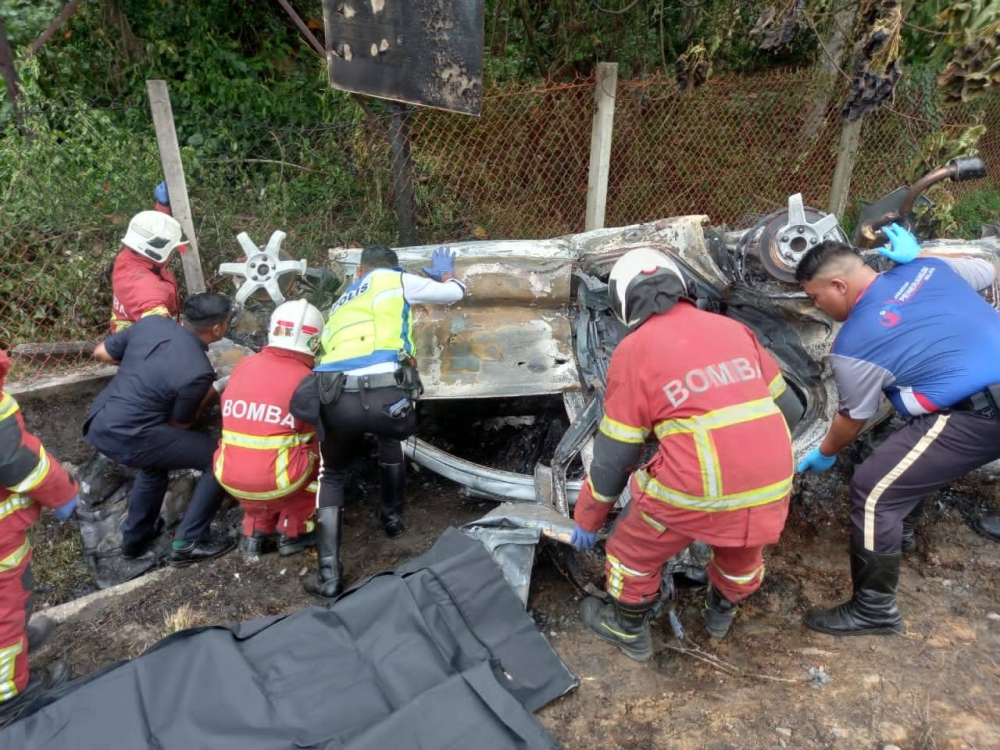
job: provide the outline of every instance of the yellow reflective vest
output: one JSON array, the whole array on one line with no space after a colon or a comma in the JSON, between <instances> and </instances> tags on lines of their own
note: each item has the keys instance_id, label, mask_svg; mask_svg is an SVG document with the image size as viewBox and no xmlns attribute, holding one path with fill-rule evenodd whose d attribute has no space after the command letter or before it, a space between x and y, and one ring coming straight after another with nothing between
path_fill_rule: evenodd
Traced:
<instances>
[{"instance_id":1,"label":"yellow reflective vest","mask_svg":"<svg viewBox=\"0 0 1000 750\"><path fill-rule=\"evenodd\" d=\"M412 317L410 305L405 301L401 270L395 269L373 269L352 284L332 307L322 333L321 341L322 353L316 371L346 371L381 363L398 361L401 352L411 356L416 353L412 335Z\"/></svg>"}]
</instances>

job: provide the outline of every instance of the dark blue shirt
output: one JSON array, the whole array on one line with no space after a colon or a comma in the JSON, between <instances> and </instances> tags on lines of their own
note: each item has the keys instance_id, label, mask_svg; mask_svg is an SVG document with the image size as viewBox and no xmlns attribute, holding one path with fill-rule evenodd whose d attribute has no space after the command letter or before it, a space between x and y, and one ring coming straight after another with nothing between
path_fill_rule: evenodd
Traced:
<instances>
[{"instance_id":1,"label":"dark blue shirt","mask_svg":"<svg viewBox=\"0 0 1000 750\"><path fill-rule=\"evenodd\" d=\"M207 356L208 346L192 332L173 320L162 316L151 316L141 319L123 331L107 338L104 344L109 355L120 362L119 370L108 385L95 399L84 428L88 438L100 450L106 450L98 443L130 441L140 438L147 429L172 422L189 423L196 417L198 408L214 379L215 372Z\"/></svg>"},{"instance_id":2,"label":"dark blue shirt","mask_svg":"<svg viewBox=\"0 0 1000 750\"><path fill-rule=\"evenodd\" d=\"M879 275L855 304L833 343L830 362L838 387L841 411L856 419L867 419L877 412L879 396L883 392L903 416L915 416L945 409L992 384L1000 383L1000 314L976 292L993 284L995 274L992 264L984 259L923 257Z\"/></svg>"}]
</instances>

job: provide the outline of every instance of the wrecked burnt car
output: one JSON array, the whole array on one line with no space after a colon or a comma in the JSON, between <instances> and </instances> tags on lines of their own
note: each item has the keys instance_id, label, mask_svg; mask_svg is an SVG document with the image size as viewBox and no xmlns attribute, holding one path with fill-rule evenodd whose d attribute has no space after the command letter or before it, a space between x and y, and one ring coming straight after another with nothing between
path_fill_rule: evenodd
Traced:
<instances>
[{"instance_id":1,"label":"wrecked burnt car","mask_svg":"<svg viewBox=\"0 0 1000 750\"><path fill-rule=\"evenodd\" d=\"M533 474L497 470L449 453L418 437L407 442L406 454L418 464L466 487L471 495L492 499L548 504L567 517L579 489L579 464L589 468L593 439L600 420L604 384L611 355L626 331L609 310L606 279L614 262L624 253L639 247L654 247L676 260L683 271L690 295L701 308L736 319L751 328L777 361L796 398L789 417L797 460L821 439L837 407L836 390L825 361L838 326L816 308L794 282L795 267L807 250L825 239L850 241L834 216L804 205L800 194L789 197L787 208L762 218L750 228L739 232L711 226L706 215L683 216L632 226L599 230L540 241L478 241L451 244L458 254L457 272L469 287L464 301L452 307L417 308L414 327L425 401L545 397L561 396L570 423L548 463L535 465ZM902 188L872 204L864 204L853 245L871 249L886 242L880 228L894 220L915 228L914 208L926 187L942 179L965 180L986 175L980 159L966 156L928 174L909 188ZM995 236L972 241L937 239L921 243L937 253L978 256L997 264L1000 244ZM361 250L330 250L330 269L344 279L355 273ZM436 246L396 248L403 268L417 273ZM865 259L877 268L890 264L872 249ZM996 307L999 297L996 283L983 294ZM887 401L868 429L891 415ZM568 470L578 456L576 480L567 479Z\"/></svg>"}]
</instances>

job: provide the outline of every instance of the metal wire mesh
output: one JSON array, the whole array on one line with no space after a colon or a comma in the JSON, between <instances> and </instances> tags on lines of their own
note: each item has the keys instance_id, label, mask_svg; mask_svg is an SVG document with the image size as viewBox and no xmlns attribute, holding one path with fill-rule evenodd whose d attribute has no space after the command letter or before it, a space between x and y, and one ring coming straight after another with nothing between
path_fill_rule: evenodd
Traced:
<instances>
[{"instance_id":1,"label":"metal wire mesh","mask_svg":"<svg viewBox=\"0 0 1000 750\"><path fill-rule=\"evenodd\" d=\"M605 224L612 227L683 214L708 214L712 223L743 227L786 204L788 194L802 191L807 204L826 209L839 150L843 83L806 70L714 79L692 93L680 94L673 79L662 77L618 82ZM152 189L162 179L154 132L146 101L124 101L62 109L24 108L24 134L11 125L0 134L0 240L4 262L0 270L0 345L100 339L107 331L112 295L104 270L115 257L130 216L153 206ZM216 274L219 263L242 257L235 235L244 230L260 245L277 229L287 232L284 251L313 265L324 263L328 247L397 242L388 117L371 116L350 104L334 120L303 127L279 127L226 114L208 118L190 102L174 102L174 111L205 275L211 288L229 292L232 283ZM594 102L594 80L487 88L481 118L472 118L430 110L414 110L407 118L418 239L427 243L490 238L543 238L584 230ZM920 88L901 91L892 107L865 120L852 182L848 218L856 212L859 199L871 200L913 179L912 168L925 136L982 122L987 129L977 148L992 172L988 181L953 186L956 197L997 185L995 174L1000 164L1000 94L940 115ZM35 357L26 371L58 365L59 358Z\"/></svg>"}]
</instances>

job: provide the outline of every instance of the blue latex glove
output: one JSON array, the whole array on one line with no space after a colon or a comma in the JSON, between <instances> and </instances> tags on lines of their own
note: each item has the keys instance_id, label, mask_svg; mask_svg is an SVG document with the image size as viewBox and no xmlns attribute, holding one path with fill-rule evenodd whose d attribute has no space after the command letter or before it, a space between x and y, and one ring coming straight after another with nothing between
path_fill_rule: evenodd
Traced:
<instances>
[{"instance_id":1,"label":"blue latex glove","mask_svg":"<svg viewBox=\"0 0 1000 750\"><path fill-rule=\"evenodd\" d=\"M434 251L432 258L432 265L429 267L421 267L424 274L436 281L440 281L444 274L454 274L454 261L456 256L455 252L446 247L440 247Z\"/></svg>"},{"instance_id":2,"label":"blue latex glove","mask_svg":"<svg viewBox=\"0 0 1000 750\"><path fill-rule=\"evenodd\" d=\"M578 550L590 550L595 546L596 542L597 532L589 532L584 530L577 525L574 529L571 536L570 543Z\"/></svg>"},{"instance_id":3,"label":"blue latex glove","mask_svg":"<svg viewBox=\"0 0 1000 750\"><path fill-rule=\"evenodd\" d=\"M166 183L167 182L163 181L157 185L154 191L154 197L156 202L165 206L169 206L169 196Z\"/></svg>"},{"instance_id":4,"label":"blue latex glove","mask_svg":"<svg viewBox=\"0 0 1000 750\"><path fill-rule=\"evenodd\" d=\"M817 446L810 451L802 460L797 467L796 472L801 473L811 470L816 473L820 473L826 471L834 465L836 461L836 456L827 456L823 454Z\"/></svg>"},{"instance_id":5,"label":"blue latex glove","mask_svg":"<svg viewBox=\"0 0 1000 750\"><path fill-rule=\"evenodd\" d=\"M884 246L877 248L880 254L898 263L903 264L910 262L920 254L921 250L916 238L906 229L895 222L884 227L882 231L890 239L890 246Z\"/></svg>"},{"instance_id":6,"label":"blue latex glove","mask_svg":"<svg viewBox=\"0 0 1000 750\"><path fill-rule=\"evenodd\" d=\"M72 515L78 504L79 500L79 495L77 494L65 504L59 507L54 509L54 514L57 519L61 521L64 521Z\"/></svg>"}]
</instances>

